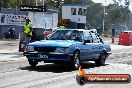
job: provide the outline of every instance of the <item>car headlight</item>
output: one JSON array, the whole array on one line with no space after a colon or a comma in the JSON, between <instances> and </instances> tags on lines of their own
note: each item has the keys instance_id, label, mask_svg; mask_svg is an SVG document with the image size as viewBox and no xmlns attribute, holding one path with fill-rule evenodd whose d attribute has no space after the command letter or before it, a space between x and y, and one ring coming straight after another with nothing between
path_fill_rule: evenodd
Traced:
<instances>
[{"instance_id":1,"label":"car headlight","mask_svg":"<svg viewBox=\"0 0 132 88\"><path fill-rule=\"evenodd\" d=\"M26 51L34 51L34 47L32 46L27 46L26 49Z\"/></svg>"},{"instance_id":2,"label":"car headlight","mask_svg":"<svg viewBox=\"0 0 132 88\"><path fill-rule=\"evenodd\" d=\"M56 48L55 52L58 53L63 53L67 54L69 52L69 48L63 48L57 47L59 48Z\"/></svg>"}]
</instances>

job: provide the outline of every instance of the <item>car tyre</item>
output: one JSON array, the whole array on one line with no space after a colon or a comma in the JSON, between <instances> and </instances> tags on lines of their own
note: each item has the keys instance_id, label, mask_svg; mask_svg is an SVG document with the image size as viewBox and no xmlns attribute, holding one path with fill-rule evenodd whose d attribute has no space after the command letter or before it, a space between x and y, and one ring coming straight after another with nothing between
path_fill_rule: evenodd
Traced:
<instances>
[{"instance_id":1,"label":"car tyre","mask_svg":"<svg viewBox=\"0 0 132 88\"><path fill-rule=\"evenodd\" d=\"M73 56L72 61L72 66L74 69L78 69L80 66L80 55L79 51L76 51Z\"/></svg>"},{"instance_id":2,"label":"car tyre","mask_svg":"<svg viewBox=\"0 0 132 88\"><path fill-rule=\"evenodd\" d=\"M84 85L86 82L86 78L84 76L80 76L76 75L76 79L78 84L80 85Z\"/></svg>"},{"instance_id":3,"label":"car tyre","mask_svg":"<svg viewBox=\"0 0 132 88\"><path fill-rule=\"evenodd\" d=\"M28 61L32 68L33 67L37 67L35 66L39 63L37 61L33 60L28 60Z\"/></svg>"},{"instance_id":4,"label":"car tyre","mask_svg":"<svg viewBox=\"0 0 132 88\"><path fill-rule=\"evenodd\" d=\"M106 65L105 64L106 56L106 52L102 52L97 60L95 60L95 64L98 66Z\"/></svg>"}]
</instances>

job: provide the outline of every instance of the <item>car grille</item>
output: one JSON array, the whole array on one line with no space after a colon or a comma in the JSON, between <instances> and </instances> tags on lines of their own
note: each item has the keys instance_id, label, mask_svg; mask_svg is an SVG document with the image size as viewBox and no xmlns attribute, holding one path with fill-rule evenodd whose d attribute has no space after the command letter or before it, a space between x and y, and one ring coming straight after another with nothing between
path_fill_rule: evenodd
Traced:
<instances>
[{"instance_id":1,"label":"car grille","mask_svg":"<svg viewBox=\"0 0 132 88\"><path fill-rule=\"evenodd\" d=\"M40 52L49 53L50 52L54 52L56 49L56 47L34 47L34 50Z\"/></svg>"}]
</instances>

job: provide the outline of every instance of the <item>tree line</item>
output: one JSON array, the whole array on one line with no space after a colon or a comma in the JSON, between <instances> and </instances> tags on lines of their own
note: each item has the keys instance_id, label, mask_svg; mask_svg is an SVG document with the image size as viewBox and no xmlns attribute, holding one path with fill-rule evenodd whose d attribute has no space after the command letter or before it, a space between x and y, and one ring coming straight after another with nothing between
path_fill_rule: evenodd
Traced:
<instances>
[{"instance_id":1,"label":"tree line","mask_svg":"<svg viewBox=\"0 0 132 88\"><path fill-rule=\"evenodd\" d=\"M102 21L104 18L105 27L105 31L109 30L112 24L125 24L130 25L132 24L130 20L131 14L129 7L130 3L130 0L125 0L124 3L125 5L124 6L120 4L122 0L112 0L115 2L112 4L107 5L109 6L104 6L100 3L95 3L91 0L44 0L46 6L53 6L51 7L61 8L61 4L64 3L73 4L77 3L75 4L86 4L88 5L87 12L86 17L87 15L87 24L86 22L87 27L92 28L90 27L94 28L99 29L101 30L103 25ZM9 8L15 8L20 6L18 5L36 5L36 0L4 0L3 1L2 7ZM42 2L43 0L37 0L38 1L37 3L38 5L42 5ZM105 14L104 11L104 7L105 9ZM61 13L61 10L60 11Z\"/></svg>"}]
</instances>

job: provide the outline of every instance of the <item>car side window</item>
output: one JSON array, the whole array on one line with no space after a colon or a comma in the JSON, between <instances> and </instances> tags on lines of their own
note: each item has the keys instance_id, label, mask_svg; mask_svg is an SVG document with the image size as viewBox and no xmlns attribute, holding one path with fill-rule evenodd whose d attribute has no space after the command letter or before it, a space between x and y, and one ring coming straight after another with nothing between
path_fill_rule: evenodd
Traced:
<instances>
[{"instance_id":1,"label":"car side window","mask_svg":"<svg viewBox=\"0 0 132 88\"><path fill-rule=\"evenodd\" d=\"M71 38L71 39L79 41L82 41L83 32L81 31L73 31L70 36Z\"/></svg>"},{"instance_id":2,"label":"car side window","mask_svg":"<svg viewBox=\"0 0 132 88\"><path fill-rule=\"evenodd\" d=\"M99 38L95 32L90 32L90 33L92 37L93 43L100 43L100 42Z\"/></svg>"},{"instance_id":3,"label":"car side window","mask_svg":"<svg viewBox=\"0 0 132 88\"><path fill-rule=\"evenodd\" d=\"M96 33L97 38L99 42L99 43L103 43L103 41L101 37L97 34Z\"/></svg>"},{"instance_id":4,"label":"car side window","mask_svg":"<svg viewBox=\"0 0 132 88\"><path fill-rule=\"evenodd\" d=\"M83 32L81 31L79 31L79 39L82 43L83 37Z\"/></svg>"},{"instance_id":5,"label":"car side window","mask_svg":"<svg viewBox=\"0 0 132 88\"><path fill-rule=\"evenodd\" d=\"M92 43L92 38L89 32L87 31L85 31L84 34L84 42L87 43Z\"/></svg>"}]
</instances>

